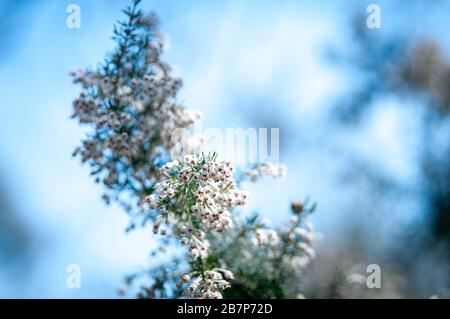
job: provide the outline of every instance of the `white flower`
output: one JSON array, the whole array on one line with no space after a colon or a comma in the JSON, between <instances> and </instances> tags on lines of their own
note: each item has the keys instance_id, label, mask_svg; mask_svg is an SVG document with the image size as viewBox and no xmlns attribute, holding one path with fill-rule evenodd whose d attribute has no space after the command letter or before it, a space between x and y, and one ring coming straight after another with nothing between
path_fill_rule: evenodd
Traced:
<instances>
[{"instance_id":1,"label":"white flower","mask_svg":"<svg viewBox=\"0 0 450 319\"><path fill-rule=\"evenodd\" d=\"M163 165L164 166L160 169L163 171L167 171L175 167L179 164L178 161L174 160L176 161L169 162Z\"/></svg>"},{"instance_id":2,"label":"white flower","mask_svg":"<svg viewBox=\"0 0 450 319\"><path fill-rule=\"evenodd\" d=\"M294 229L294 233L297 235L302 239L310 243L312 243L313 242L315 238L314 234L310 231L304 228L297 227Z\"/></svg>"},{"instance_id":3,"label":"white flower","mask_svg":"<svg viewBox=\"0 0 450 319\"><path fill-rule=\"evenodd\" d=\"M252 240L253 244L257 246L262 246L266 245L271 246L276 246L279 242L279 237L276 231L272 229L268 229L260 228L255 231L255 235Z\"/></svg>"},{"instance_id":4,"label":"white flower","mask_svg":"<svg viewBox=\"0 0 450 319\"><path fill-rule=\"evenodd\" d=\"M301 270L303 269L309 264L310 260L311 259L305 256L293 256L291 260L291 264L295 270Z\"/></svg>"},{"instance_id":5,"label":"white flower","mask_svg":"<svg viewBox=\"0 0 450 319\"><path fill-rule=\"evenodd\" d=\"M190 280L190 276L187 274L186 274L182 276L182 280L186 282Z\"/></svg>"},{"instance_id":6,"label":"white flower","mask_svg":"<svg viewBox=\"0 0 450 319\"><path fill-rule=\"evenodd\" d=\"M120 87L119 87L117 91L117 93L119 96L123 96L127 95L131 93L131 88L128 86L124 85Z\"/></svg>"},{"instance_id":7,"label":"white flower","mask_svg":"<svg viewBox=\"0 0 450 319\"><path fill-rule=\"evenodd\" d=\"M137 110L135 111L142 112L143 112L145 108L145 105L143 101L141 100L133 100L131 103L131 105Z\"/></svg>"},{"instance_id":8,"label":"white flower","mask_svg":"<svg viewBox=\"0 0 450 319\"><path fill-rule=\"evenodd\" d=\"M314 259L316 255L315 250L310 246L306 243L304 242L302 242L298 244L298 248L302 250L312 259Z\"/></svg>"}]
</instances>

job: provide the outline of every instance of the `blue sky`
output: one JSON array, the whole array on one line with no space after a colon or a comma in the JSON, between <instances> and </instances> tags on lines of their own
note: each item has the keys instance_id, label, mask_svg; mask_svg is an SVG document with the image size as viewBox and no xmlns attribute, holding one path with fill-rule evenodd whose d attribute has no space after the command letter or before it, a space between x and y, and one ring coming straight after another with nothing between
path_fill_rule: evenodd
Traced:
<instances>
[{"instance_id":1,"label":"blue sky","mask_svg":"<svg viewBox=\"0 0 450 319\"><path fill-rule=\"evenodd\" d=\"M418 123L404 120L405 109L395 107L407 103L394 97L387 97L381 101L383 108L375 108L368 123L357 135L345 131L332 136L320 129L324 124L323 115L330 103L357 84L358 76L326 61L323 55L325 46L344 48L352 45L347 33L349 17L356 11L365 11L367 1L144 1L144 6L155 11L162 21L161 29L170 42L165 58L180 74L185 83L178 97L186 106L204 112L204 127L252 127L259 110L265 110L284 123L289 129L288 143L280 159L289 165L289 178L281 181L270 180L249 187L254 197L249 209L261 207L260 211L276 223L287 216L289 201L309 196L319 202L319 210L315 218L319 231L331 233L343 216L335 207L343 207L354 199L347 191L336 187L335 173L342 163L322 150L331 146L341 145L371 158L401 180L414 180L417 169L409 164L415 156L414 133ZM68 73L72 69L95 66L113 46L111 38L113 22L122 17L121 10L127 1L43 1L22 7L16 16L17 36L12 43L11 52L0 64L1 99L0 104L0 174L15 207L33 234L36 261L30 266L21 285L16 285L14 279L0 273L0 297L113 297L123 275L145 265L148 260L147 253L152 245L150 232L142 229L126 236L127 217L118 207L105 207L100 199L101 190L89 177L89 170L70 156L83 134L83 129L70 119L72 101L80 89L71 83ZM425 16L419 14L426 4L420 0L414 7L385 1L383 5L383 32L412 32L423 35L431 31L441 39L447 39L443 10L433 9ZM82 289L66 289L66 265L77 262L82 268ZM68 29L65 24L67 16L66 7L71 2L81 6L81 29ZM408 211L417 210L417 205L413 203ZM382 151L382 159L375 156Z\"/></svg>"}]
</instances>

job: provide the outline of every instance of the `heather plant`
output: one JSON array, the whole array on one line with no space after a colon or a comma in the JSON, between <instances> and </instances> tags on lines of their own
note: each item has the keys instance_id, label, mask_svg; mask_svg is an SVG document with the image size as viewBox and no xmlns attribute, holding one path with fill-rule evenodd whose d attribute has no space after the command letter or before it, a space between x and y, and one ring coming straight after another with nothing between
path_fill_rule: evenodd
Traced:
<instances>
[{"instance_id":1,"label":"heather plant","mask_svg":"<svg viewBox=\"0 0 450 319\"><path fill-rule=\"evenodd\" d=\"M106 190L103 196L107 203L118 202L131 216L130 230L140 222L144 225L150 223L159 246L150 254L158 264L147 270L128 276L126 280L128 286L137 281L141 288L138 296L145 298L220 298L224 297L283 298L302 297L300 283L302 272L315 255L312 245L317 238L308 217L316 207L307 203L293 203L291 220L283 228L270 228L258 215L244 216L238 210L248 202L250 194L240 188L246 181L254 182L266 176L281 177L287 173L284 167L274 163L258 163L249 167L235 168L231 162L219 159L216 153L201 153L202 138L193 134L193 125L202 118L200 113L189 110L178 102L176 96L182 82L173 75L169 66L161 61L164 39L158 30L158 20L154 14L146 15L139 9L140 0L134 0L131 6L125 9L126 20L118 23L114 30L115 48L96 69L71 72L74 82L82 85L82 92L73 104L74 110L73 117L88 127L87 135L73 154L89 165L96 182L103 184Z\"/></svg>"}]
</instances>

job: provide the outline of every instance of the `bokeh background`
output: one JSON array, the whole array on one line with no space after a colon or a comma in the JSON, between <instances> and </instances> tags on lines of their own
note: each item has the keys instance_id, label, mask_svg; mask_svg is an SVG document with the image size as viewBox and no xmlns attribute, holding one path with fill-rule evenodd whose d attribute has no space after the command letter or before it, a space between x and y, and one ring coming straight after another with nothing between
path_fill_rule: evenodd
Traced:
<instances>
[{"instance_id":1,"label":"bokeh background","mask_svg":"<svg viewBox=\"0 0 450 319\"><path fill-rule=\"evenodd\" d=\"M276 127L280 128L281 161L288 165L289 174L285 180L266 180L256 185L246 185L253 194L249 210L256 209L276 225L287 218L291 201L308 197L319 204L313 219L317 230L326 236L317 247L319 256L305 276L305 296L322 298L373 297L399 298L445 296L450 285L450 41L448 16L450 1L306 1L158 1L144 0L143 7L157 13L169 44L163 57L185 81L179 98L187 107L204 112L203 127ZM70 118L72 100L79 94L79 88L71 83L69 70L95 66L114 45L111 39L113 24L124 16L121 11L129 1L66 1L0 0L0 298L37 297L42 298L115 297L125 275L145 267L152 262L148 253L153 244L150 229L142 229L126 234L127 216L119 207L105 205L100 198L102 191L89 176L89 171L70 155L85 132ZM365 275L366 265L378 263L382 270L382 288L370 290L345 283L345 276L356 273ZM70 29L66 27L67 7L71 2L81 6L81 29ZM380 4L382 23L381 29L368 29L366 7L372 3ZM67 265L81 265L81 289L67 289Z\"/></svg>"}]
</instances>

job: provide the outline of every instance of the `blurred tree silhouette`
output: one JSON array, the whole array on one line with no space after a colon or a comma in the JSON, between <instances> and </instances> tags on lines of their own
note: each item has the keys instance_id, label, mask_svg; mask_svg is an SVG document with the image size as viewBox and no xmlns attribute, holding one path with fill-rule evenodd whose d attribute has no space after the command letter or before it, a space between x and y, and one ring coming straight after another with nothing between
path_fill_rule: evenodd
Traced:
<instances>
[{"instance_id":1,"label":"blurred tree silhouette","mask_svg":"<svg viewBox=\"0 0 450 319\"><path fill-rule=\"evenodd\" d=\"M398 58L405 54L405 46L408 39L398 37L387 39L382 37L379 33L367 28L364 16L358 16L352 21L351 36L356 48L354 51L346 52L337 52L332 49L329 52L329 58L333 63L346 64L350 68L365 75L365 78L360 87L342 100L338 102L332 113L332 118L337 119L344 124L354 125L362 121L365 114L369 111L373 101L378 97L389 92L392 88L392 81L391 81L394 64Z\"/></svg>"},{"instance_id":2,"label":"blurred tree silhouette","mask_svg":"<svg viewBox=\"0 0 450 319\"><path fill-rule=\"evenodd\" d=\"M403 93L414 95L423 94L426 110L422 119L423 123L422 143L423 147L422 151L421 164L424 185L423 185L425 200L427 204L428 214L431 228L430 233L434 239L450 244L450 144L449 140L450 132L450 120L449 116L450 106L450 64L439 44L433 40L424 40L413 44L404 61L398 69L399 82L404 84Z\"/></svg>"},{"instance_id":3,"label":"blurred tree silhouette","mask_svg":"<svg viewBox=\"0 0 450 319\"><path fill-rule=\"evenodd\" d=\"M365 117L378 99L391 94L407 100L419 101L422 106L420 110L411 108L410 115L420 119L421 129L418 136L421 147L416 165L419 169L421 181L420 185L401 185L395 182L385 183L376 189L386 195L404 188L417 189L424 208L423 213L425 224L416 225L415 230L405 230L407 237L404 242L398 245L399 251L393 254L396 261L402 263L411 273L415 263L410 262L417 259L419 255L426 258L437 258L434 262L447 269L447 283L440 283L448 286L448 267L450 240L450 119L450 62L437 39L411 39L401 36L385 36L367 28L359 18L353 26L353 38L357 48L353 53L334 56L336 63L350 63L356 72L361 72L366 80L361 86L336 104L331 115L332 120L351 128L364 122ZM370 170L376 174L368 174L363 177L377 186L380 178L384 178L383 170ZM436 255L432 257L428 256L430 251L434 251Z\"/></svg>"}]
</instances>

